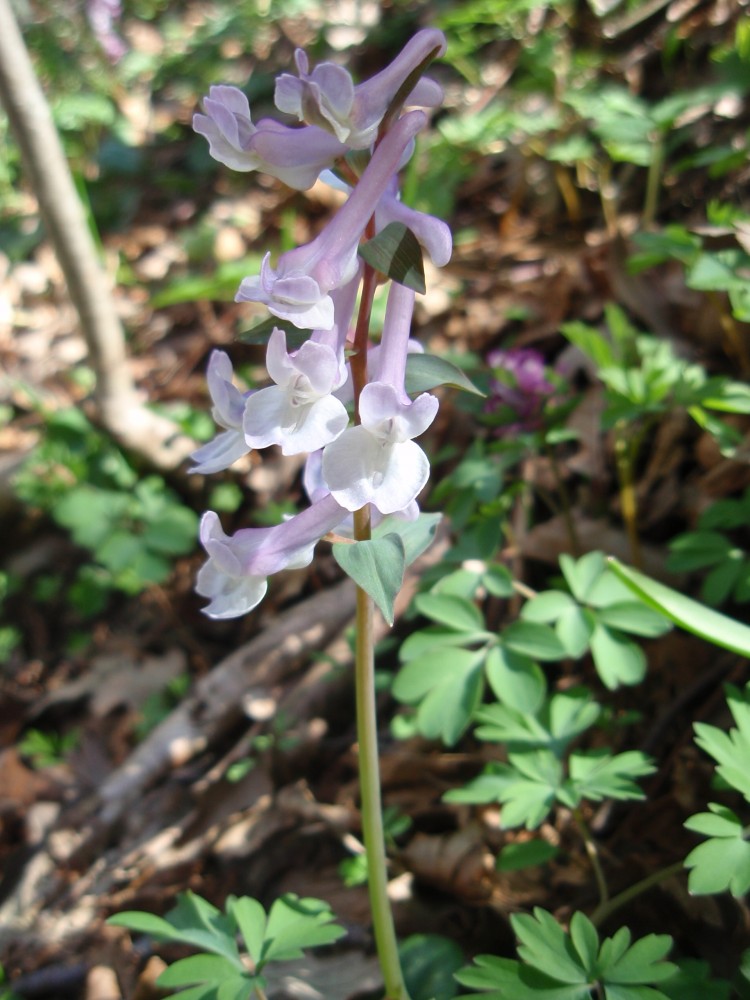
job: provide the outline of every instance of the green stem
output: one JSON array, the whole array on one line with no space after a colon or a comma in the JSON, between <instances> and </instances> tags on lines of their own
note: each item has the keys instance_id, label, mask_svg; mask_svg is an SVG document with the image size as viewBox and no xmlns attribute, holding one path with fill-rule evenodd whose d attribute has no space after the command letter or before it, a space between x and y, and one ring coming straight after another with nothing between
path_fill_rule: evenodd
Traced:
<instances>
[{"instance_id":1,"label":"green stem","mask_svg":"<svg viewBox=\"0 0 750 1000\"><path fill-rule=\"evenodd\" d=\"M641 568L642 564L641 549L637 523L637 500L633 475L634 471L636 447L630 447L627 437L628 429L622 422L615 426L615 450L622 514L625 523L633 565L637 568Z\"/></svg>"},{"instance_id":2,"label":"green stem","mask_svg":"<svg viewBox=\"0 0 750 1000\"><path fill-rule=\"evenodd\" d=\"M648 168L646 192L643 213L643 227L648 228L653 224L657 212L665 150L664 149L664 135L660 132L653 142L651 159Z\"/></svg>"},{"instance_id":3,"label":"green stem","mask_svg":"<svg viewBox=\"0 0 750 1000\"><path fill-rule=\"evenodd\" d=\"M385 987L385 1000L409 1000L401 968L394 922L387 891L388 882L381 794L374 667L374 602L362 588L356 588L355 651L355 690L362 829L367 861L369 899L376 947ZM355 422L359 422L359 397L367 379L367 355L371 309L376 283L376 276L373 268L366 264L354 339L354 353L351 363L355 403ZM367 541L371 538L370 507L366 506L354 514L354 536L356 541Z\"/></svg>"},{"instance_id":4,"label":"green stem","mask_svg":"<svg viewBox=\"0 0 750 1000\"><path fill-rule=\"evenodd\" d=\"M597 926L602 924L609 916L621 907L659 883L684 870L684 863L679 861L659 871L655 872L608 900L601 902L591 916L592 923Z\"/></svg>"},{"instance_id":5,"label":"green stem","mask_svg":"<svg viewBox=\"0 0 750 1000\"><path fill-rule=\"evenodd\" d=\"M599 909L605 905L609 899L609 891L600 860L597 846L580 811L575 809L573 816L583 839L585 848L593 869L600 897Z\"/></svg>"},{"instance_id":6,"label":"green stem","mask_svg":"<svg viewBox=\"0 0 750 1000\"><path fill-rule=\"evenodd\" d=\"M374 669L373 601L359 586L356 595L356 634L355 657L356 713L357 723L362 829L366 852L370 906L377 952L385 984L385 1000L409 1000L401 968L392 913L387 893L387 869L381 796ZM367 540L370 536L369 506L354 513L356 540Z\"/></svg>"}]
</instances>

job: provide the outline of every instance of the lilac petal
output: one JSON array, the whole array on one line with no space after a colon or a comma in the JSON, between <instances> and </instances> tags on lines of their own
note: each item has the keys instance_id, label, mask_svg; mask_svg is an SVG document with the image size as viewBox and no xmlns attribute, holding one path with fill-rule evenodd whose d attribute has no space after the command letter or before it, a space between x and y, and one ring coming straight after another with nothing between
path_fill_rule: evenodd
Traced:
<instances>
[{"instance_id":1,"label":"lilac petal","mask_svg":"<svg viewBox=\"0 0 750 1000\"><path fill-rule=\"evenodd\" d=\"M347 152L347 147L327 132L315 126L307 126L303 128L290 128L271 119L261 119L252 138L252 150L260 164L259 168L276 177L288 186L298 190L305 190L313 185L322 171L332 166L336 160Z\"/></svg>"},{"instance_id":2,"label":"lilac petal","mask_svg":"<svg viewBox=\"0 0 750 1000\"><path fill-rule=\"evenodd\" d=\"M196 582L196 591L199 595L210 599L210 603L203 609L203 613L216 620L228 619L240 616L252 610L261 602L267 591L267 579L262 576L252 576L234 577L228 576L216 568L212 562L207 562L198 572Z\"/></svg>"},{"instance_id":3,"label":"lilac petal","mask_svg":"<svg viewBox=\"0 0 750 1000\"><path fill-rule=\"evenodd\" d=\"M266 356L266 367L271 378L278 386L286 386L294 373L295 369L286 347L286 334L283 329L274 327L268 341Z\"/></svg>"},{"instance_id":4,"label":"lilac petal","mask_svg":"<svg viewBox=\"0 0 750 1000\"><path fill-rule=\"evenodd\" d=\"M378 475L382 475L381 466L385 464L384 450L378 441L362 426L355 426L348 429L324 450L322 466L324 479L336 501L349 511L359 510L371 500L376 488L375 479Z\"/></svg>"},{"instance_id":5,"label":"lilac petal","mask_svg":"<svg viewBox=\"0 0 750 1000\"><path fill-rule=\"evenodd\" d=\"M286 413L288 406L288 398L285 389L275 385L260 390L250 397L245 413L243 430L246 447L258 449L281 443L284 436L283 425L286 419Z\"/></svg>"},{"instance_id":6,"label":"lilac petal","mask_svg":"<svg viewBox=\"0 0 750 1000\"><path fill-rule=\"evenodd\" d=\"M387 383L395 389L403 402L408 402L404 384L406 362L415 297L415 291L393 281L389 290L382 335L378 351L378 382Z\"/></svg>"},{"instance_id":7,"label":"lilac petal","mask_svg":"<svg viewBox=\"0 0 750 1000\"><path fill-rule=\"evenodd\" d=\"M388 461L382 472L382 481L377 485L371 502L384 514L401 511L414 501L425 485L429 477L430 466L428 458L422 449L413 441L403 441L392 446L388 451Z\"/></svg>"},{"instance_id":8,"label":"lilac petal","mask_svg":"<svg viewBox=\"0 0 750 1000\"><path fill-rule=\"evenodd\" d=\"M443 88L435 81L428 77L422 77L417 83L405 102L405 107L438 107L442 104L444 97Z\"/></svg>"},{"instance_id":9,"label":"lilac petal","mask_svg":"<svg viewBox=\"0 0 750 1000\"><path fill-rule=\"evenodd\" d=\"M410 440L392 444L385 444L373 436L362 425L348 429L325 449L323 456L323 475L335 500L350 511L358 510L367 503L373 503L381 513L386 514L402 510L410 505L424 486L429 476L429 461L420 447Z\"/></svg>"},{"instance_id":10,"label":"lilac petal","mask_svg":"<svg viewBox=\"0 0 750 1000\"><path fill-rule=\"evenodd\" d=\"M213 405L212 414L216 423L227 429L236 429L241 427L246 397L232 383L234 373L231 361L225 352L218 350L213 350L210 356L207 371L207 382Z\"/></svg>"},{"instance_id":11,"label":"lilac petal","mask_svg":"<svg viewBox=\"0 0 750 1000\"><path fill-rule=\"evenodd\" d=\"M424 432L434 419L439 406L438 398L428 393L423 393L412 402L403 402L396 390L393 386L382 382L374 382L365 386L360 397L360 416L363 426L382 440L392 442L403 441L417 436Z\"/></svg>"},{"instance_id":12,"label":"lilac petal","mask_svg":"<svg viewBox=\"0 0 750 1000\"><path fill-rule=\"evenodd\" d=\"M227 469L236 461L249 451L243 434L237 430L228 430L218 435L214 439L193 452L190 457L195 465L189 469L189 473L206 475Z\"/></svg>"},{"instance_id":13,"label":"lilac petal","mask_svg":"<svg viewBox=\"0 0 750 1000\"><path fill-rule=\"evenodd\" d=\"M309 381L311 390L318 395L327 395L342 384L346 376L344 368L333 349L327 345L311 341L306 341L293 356L293 364L295 369L304 374Z\"/></svg>"}]
</instances>

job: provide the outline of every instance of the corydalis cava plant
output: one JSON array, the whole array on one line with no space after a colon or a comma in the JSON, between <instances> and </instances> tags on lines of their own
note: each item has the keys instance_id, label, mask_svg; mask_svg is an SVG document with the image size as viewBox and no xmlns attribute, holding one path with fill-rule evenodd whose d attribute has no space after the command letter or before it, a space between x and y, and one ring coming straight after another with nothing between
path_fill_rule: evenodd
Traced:
<instances>
[{"instance_id":1,"label":"corydalis cava plant","mask_svg":"<svg viewBox=\"0 0 750 1000\"><path fill-rule=\"evenodd\" d=\"M411 154L415 137L428 121L423 109L438 105L443 97L438 84L420 75L430 59L445 53L443 33L429 29L417 33L387 68L357 86L343 67L325 62L311 70L306 53L296 52L297 75L281 74L274 96L278 109L302 123L293 127L269 118L254 123L246 96L234 86L212 86L193 128L208 139L211 156L232 169L263 171L294 188L307 189L321 176L347 191L347 200L312 241L281 254L274 264L268 252L258 273L242 280L235 300L262 302L273 316L304 331L308 337L296 350L289 350L283 329L274 327L266 349L270 386L245 394L235 386L230 358L218 350L209 359L208 385L220 434L193 454L195 472L206 474L224 470L249 450L278 445L284 455L308 454L316 485L311 508L274 527L224 534L215 512L204 514L200 539L210 558L199 573L198 592L210 600L205 613L218 619L250 612L264 597L269 574L310 563L315 543L330 532L346 531L352 513L369 506L375 519L393 514L410 519L418 516L417 496L428 481L429 461L415 440L432 423L439 403L429 392L410 398L405 387L406 355L414 346L409 337L415 296L412 289L393 283L389 294L381 343L353 377L351 356L370 352L370 344L351 332L355 306L365 270L359 256L360 245L394 222L406 227L438 267L448 262L453 247L449 228L441 221L400 203L398 172ZM354 184L353 164L361 162L363 149L370 153ZM356 149L359 156L345 162L346 154ZM346 406L354 400L353 420Z\"/></svg>"}]
</instances>

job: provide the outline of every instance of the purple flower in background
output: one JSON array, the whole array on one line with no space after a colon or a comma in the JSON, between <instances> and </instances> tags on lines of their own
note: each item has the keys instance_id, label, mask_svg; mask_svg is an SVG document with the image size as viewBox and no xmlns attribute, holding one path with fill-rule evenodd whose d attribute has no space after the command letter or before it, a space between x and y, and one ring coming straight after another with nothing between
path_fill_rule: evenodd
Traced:
<instances>
[{"instance_id":1,"label":"purple flower in background","mask_svg":"<svg viewBox=\"0 0 750 1000\"><path fill-rule=\"evenodd\" d=\"M92 30L103 50L111 62L115 63L124 56L127 51L127 46L114 29L114 24L121 17L122 9L120 0L88 0L86 7L87 17Z\"/></svg>"},{"instance_id":2,"label":"purple flower in background","mask_svg":"<svg viewBox=\"0 0 750 1000\"><path fill-rule=\"evenodd\" d=\"M555 386L546 378L544 360L540 353L532 349L511 348L507 350L499 349L491 352L486 359L495 376L490 384L490 394L485 410L489 413L495 413L502 407L510 407L516 419L512 423L498 428L500 434L506 435L514 432L535 430L539 428L545 403L555 390Z\"/></svg>"}]
</instances>

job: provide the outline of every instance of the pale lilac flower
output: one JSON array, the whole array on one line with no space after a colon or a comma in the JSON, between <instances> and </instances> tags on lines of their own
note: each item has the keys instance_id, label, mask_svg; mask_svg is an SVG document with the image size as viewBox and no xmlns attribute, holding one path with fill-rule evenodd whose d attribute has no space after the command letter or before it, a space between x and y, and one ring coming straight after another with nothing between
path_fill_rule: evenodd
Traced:
<instances>
[{"instance_id":1,"label":"pale lilac flower","mask_svg":"<svg viewBox=\"0 0 750 1000\"><path fill-rule=\"evenodd\" d=\"M348 149L327 132L314 126L291 128L271 119L263 119L256 125L252 121L248 99L244 93L234 86L212 86L203 104L206 114L194 114L193 129L208 139L211 156L228 167L240 171L260 170L278 179L294 189L303 190L312 186L321 172L332 165L337 158L345 154Z\"/></svg>"},{"instance_id":2,"label":"pale lilac flower","mask_svg":"<svg viewBox=\"0 0 750 1000\"><path fill-rule=\"evenodd\" d=\"M498 430L503 434L534 430L539 427L545 403L556 389L546 376L543 356L537 350L512 348L507 350L494 350L487 357L487 361L497 376L490 382L490 395L485 408L486 412L493 413L505 406L512 410L516 420Z\"/></svg>"},{"instance_id":3,"label":"pale lilac flower","mask_svg":"<svg viewBox=\"0 0 750 1000\"><path fill-rule=\"evenodd\" d=\"M438 400L434 395L424 393L411 402L392 386L383 382L371 382L363 388L359 402L361 424L347 429L323 451L323 475L332 495L346 510L357 510L370 502L383 514L394 513L410 506L426 483L429 475L429 462L423 450L411 439L423 433L432 422L438 409Z\"/></svg>"},{"instance_id":4,"label":"pale lilac flower","mask_svg":"<svg viewBox=\"0 0 750 1000\"><path fill-rule=\"evenodd\" d=\"M243 432L243 416L248 395L244 394L233 385L233 369L231 361L225 351L213 350L210 356L207 372L207 383L213 404L212 415L216 423L225 430L193 453L190 459L197 464L189 470L193 473L208 474L226 469L249 451Z\"/></svg>"},{"instance_id":5,"label":"pale lilac flower","mask_svg":"<svg viewBox=\"0 0 750 1000\"><path fill-rule=\"evenodd\" d=\"M355 86L348 71L334 63L323 62L310 73L308 59L303 49L296 50L295 57L299 78L283 73L276 81L275 102L279 110L327 130L352 149L367 149L374 143L381 121L400 88L408 78L431 53L441 56L446 50L445 36L438 29L427 29L417 33L390 65L367 81ZM421 78L405 101L406 106L432 107L441 104L443 94L440 86L432 80Z\"/></svg>"},{"instance_id":6,"label":"pale lilac flower","mask_svg":"<svg viewBox=\"0 0 750 1000\"><path fill-rule=\"evenodd\" d=\"M87 18L97 40L111 62L116 63L125 55L128 50L125 43L115 30L115 24L120 17L122 12L121 0L88 0L86 7Z\"/></svg>"},{"instance_id":7,"label":"pale lilac flower","mask_svg":"<svg viewBox=\"0 0 750 1000\"><path fill-rule=\"evenodd\" d=\"M198 594L211 600L204 611L209 617L220 619L236 617L248 612L258 605L266 593L268 575L282 570L305 567L311 562L315 545L326 534L331 531L348 515L329 494L303 512L274 527L241 529L232 536L224 534L217 514L210 510L202 516L199 539L210 557L198 573L196 588Z\"/></svg>"},{"instance_id":8,"label":"pale lilac flower","mask_svg":"<svg viewBox=\"0 0 750 1000\"><path fill-rule=\"evenodd\" d=\"M339 354L329 345L308 340L295 352L287 353L286 336L283 330L275 327L268 342L267 357L268 372L275 384L254 393L246 402L243 421L245 441L250 448L263 448L273 444L280 445L283 455L291 455L318 450L334 440L348 425L349 419L345 406L331 394L342 385L347 376L343 353Z\"/></svg>"},{"instance_id":9,"label":"pale lilac flower","mask_svg":"<svg viewBox=\"0 0 750 1000\"><path fill-rule=\"evenodd\" d=\"M427 120L421 111L413 111L400 118L378 146L352 194L328 224L312 242L282 254L275 269L270 266L270 253L264 257L259 277L250 277L243 279L235 301L258 301L266 304L272 314L303 329L331 329L334 323L334 304L330 292L351 280L358 266L357 247L368 222L399 163L403 150Z\"/></svg>"}]
</instances>

